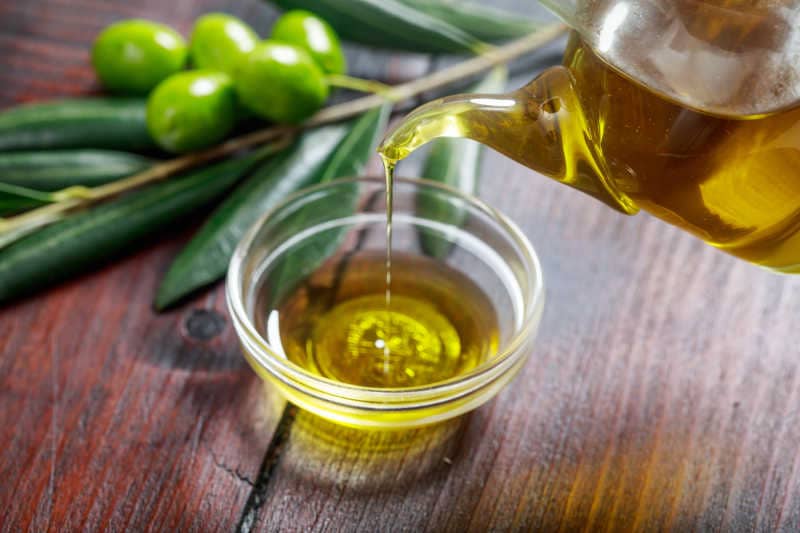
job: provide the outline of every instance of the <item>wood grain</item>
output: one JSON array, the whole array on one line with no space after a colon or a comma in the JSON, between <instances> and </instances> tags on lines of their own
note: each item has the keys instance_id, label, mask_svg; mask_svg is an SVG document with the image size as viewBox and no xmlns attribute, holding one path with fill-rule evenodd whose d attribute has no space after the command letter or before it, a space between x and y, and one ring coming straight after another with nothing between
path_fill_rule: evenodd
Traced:
<instances>
[{"instance_id":1,"label":"wood grain","mask_svg":"<svg viewBox=\"0 0 800 533\"><path fill-rule=\"evenodd\" d=\"M800 278L774 275L733 259L646 215L626 218L577 193L550 182L493 153L483 167L482 197L515 219L537 247L544 269L549 300L537 344L520 377L495 400L463 419L411 432L362 432L338 427L283 404L242 362L218 287L161 317L149 309L158 280L191 230L191 224L121 261L0 312L0 531L184 530L481 531L487 530L594 531L800 531L799 415L800 344L795 335L800 314ZM170 23L186 33L195 14L214 9L241 14L266 34L273 13L256 0L126 1L62 0L0 1L0 105L97 91L88 63L87 44L103 25L123 17L146 16ZM426 58L366 54L349 49L354 72L394 80L418 76L429 66ZM418 161L404 163L401 173L412 174Z\"/></svg>"},{"instance_id":2,"label":"wood grain","mask_svg":"<svg viewBox=\"0 0 800 533\"><path fill-rule=\"evenodd\" d=\"M270 398L239 355L235 338L226 317L219 335L197 335L198 309L202 320L226 316L221 294L215 293L171 315L155 316L150 309L151 296L179 240L140 253L97 274L74 281L2 312L0 319L2 355L0 362L0 442L5 443L0 458L0 530L60 531L229 529L237 522L283 404Z\"/></svg>"}]
</instances>

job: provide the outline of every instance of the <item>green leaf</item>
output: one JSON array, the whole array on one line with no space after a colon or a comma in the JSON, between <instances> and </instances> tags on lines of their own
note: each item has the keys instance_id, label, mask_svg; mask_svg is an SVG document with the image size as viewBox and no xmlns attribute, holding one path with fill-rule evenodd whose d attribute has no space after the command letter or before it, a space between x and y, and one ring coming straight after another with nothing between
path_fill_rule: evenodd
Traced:
<instances>
[{"instance_id":1,"label":"green leaf","mask_svg":"<svg viewBox=\"0 0 800 533\"><path fill-rule=\"evenodd\" d=\"M471 35L478 40L494 43L522 37L535 33L541 26L536 21L502 10L476 3L459 0L399 0L405 4L419 11L441 20L445 21Z\"/></svg>"},{"instance_id":2,"label":"green leaf","mask_svg":"<svg viewBox=\"0 0 800 533\"><path fill-rule=\"evenodd\" d=\"M441 138L431 142L431 147L424 164L422 174L424 178L446 184L458 189L467 194L477 193L479 171L483 148L481 144L467 139L451 138ZM466 213L434 194L421 194L417 199L417 211L422 217L459 226L465 221ZM423 229L419 232L420 245L427 255L438 258L445 257L453 245L440 235ZM470 88L467 92L476 93L497 93L504 90L507 82L507 68L499 67L492 70L488 76Z\"/></svg>"},{"instance_id":3,"label":"green leaf","mask_svg":"<svg viewBox=\"0 0 800 533\"><path fill-rule=\"evenodd\" d=\"M338 249L347 232L347 228L334 228L307 239L290 253L286 254L273 268L273 272L270 276L270 286L269 305L275 305L301 282L319 268L320 265ZM351 131L332 156L319 182L325 183L340 177L356 176L360 174L369 157L373 154L387 123L391 110L390 104L363 114L354 125ZM300 209L283 223L288 233L294 233L314 225L319 221L346 217L355 212L358 199L358 184L352 183L347 187L342 187L338 192L338 196L329 199L323 210L318 204L313 208Z\"/></svg>"},{"instance_id":4,"label":"green leaf","mask_svg":"<svg viewBox=\"0 0 800 533\"><path fill-rule=\"evenodd\" d=\"M60 149L67 148L97 148L139 151L155 149L155 145L147 131L144 99L122 98L93 98L89 99L64 100L19 106L0 113L0 151Z\"/></svg>"},{"instance_id":5,"label":"green leaf","mask_svg":"<svg viewBox=\"0 0 800 533\"><path fill-rule=\"evenodd\" d=\"M137 155L124 152L101 150L51 150L47 151L27 151L0 153L0 182L26 187L43 191L54 191L76 185L91 187L101 185L142 171L153 165L153 160Z\"/></svg>"},{"instance_id":6,"label":"green leaf","mask_svg":"<svg viewBox=\"0 0 800 533\"><path fill-rule=\"evenodd\" d=\"M32 292L86 270L107 259L129 250L132 245L154 232L162 230L192 211L207 204L222 194L257 162L262 154L258 153L226 161L153 185L87 211L69 216L17 241L0 251L0 303Z\"/></svg>"},{"instance_id":7,"label":"green leaf","mask_svg":"<svg viewBox=\"0 0 800 533\"><path fill-rule=\"evenodd\" d=\"M52 194L10 184L0 182L0 215L4 216L10 214L17 212L22 211L57 201L57 200Z\"/></svg>"},{"instance_id":8,"label":"green leaf","mask_svg":"<svg viewBox=\"0 0 800 533\"><path fill-rule=\"evenodd\" d=\"M160 310L172 305L191 292L223 277L235 247L243 235L256 219L291 193L313 183L325 161L346 133L346 125L332 125L307 132L288 149L259 167L221 203L194 237L173 262L158 290L155 306Z\"/></svg>"},{"instance_id":9,"label":"green leaf","mask_svg":"<svg viewBox=\"0 0 800 533\"><path fill-rule=\"evenodd\" d=\"M23 224L18 225L12 229L0 232L0 249L4 248L16 241L21 239L25 236L30 234L41 228L63 219L69 215L59 212L38 216L34 219L30 220Z\"/></svg>"},{"instance_id":10,"label":"green leaf","mask_svg":"<svg viewBox=\"0 0 800 533\"><path fill-rule=\"evenodd\" d=\"M486 46L481 41L444 20L439 19L411 7L398 0L272 0L280 7L286 9L303 9L313 12L330 23L340 36L344 39L372 46L426 53L475 53L480 51Z\"/></svg>"},{"instance_id":11,"label":"green leaf","mask_svg":"<svg viewBox=\"0 0 800 533\"><path fill-rule=\"evenodd\" d=\"M232 193L215 211L193 239L174 261L158 290L155 307L162 309L169 307L190 293L223 277L235 247L249 227L262 215L288 196L302 188L338 177L359 174L370 155L388 115L389 106L384 106L348 123L323 127L305 133L291 148L261 167Z\"/></svg>"},{"instance_id":12,"label":"green leaf","mask_svg":"<svg viewBox=\"0 0 800 533\"><path fill-rule=\"evenodd\" d=\"M363 114L351 123L347 135L339 145L326 164L317 183L325 183L341 177L356 177L361 174L369 159L374 153L380 136L384 131L392 108L391 104L387 103L382 106L374 109Z\"/></svg>"}]
</instances>

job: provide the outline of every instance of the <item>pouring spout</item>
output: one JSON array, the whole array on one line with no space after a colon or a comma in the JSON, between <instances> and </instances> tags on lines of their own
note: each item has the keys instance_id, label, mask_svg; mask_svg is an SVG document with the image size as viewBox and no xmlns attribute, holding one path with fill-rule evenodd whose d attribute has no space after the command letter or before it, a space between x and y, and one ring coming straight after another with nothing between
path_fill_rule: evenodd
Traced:
<instances>
[{"instance_id":1,"label":"pouring spout","mask_svg":"<svg viewBox=\"0 0 800 533\"><path fill-rule=\"evenodd\" d=\"M502 95L480 94L468 94L446 97L421 106L406 117L383 141L378 149L384 160L393 163L405 158L421 146L437 138L468 138L488 146L526 166L560 182L582 191L627 214L636 213L638 209L629 198L617 189L605 167L601 156L594 147L574 89L571 75L565 67L554 67L528 85L516 91Z\"/></svg>"},{"instance_id":2,"label":"pouring spout","mask_svg":"<svg viewBox=\"0 0 800 533\"><path fill-rule=\"evenodd\" d=\"M519 105L514 99L503 95L466 94L447 97L432 101L416 109L405 118L402 123L385 137L378 150L384 158L394 161L402 160L426 143L438 138L467 138L487 144L490 125L498 121L503 121L503 117L512 114L512 110Z\"/></svg>"}]
</instances>

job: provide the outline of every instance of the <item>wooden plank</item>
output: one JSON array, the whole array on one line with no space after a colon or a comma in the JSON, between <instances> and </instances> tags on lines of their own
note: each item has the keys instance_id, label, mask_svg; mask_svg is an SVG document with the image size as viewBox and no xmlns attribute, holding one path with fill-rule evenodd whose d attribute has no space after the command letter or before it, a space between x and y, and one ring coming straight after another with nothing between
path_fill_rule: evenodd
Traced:
<instances>
[{"instance_id":1,"label":"wooden plank","mask_svg":"<svg viewBox=\"0 0 800 533\"><path fill-rule=\"evenodd\" d=\"M168 245L149 249L98 274L79 279L0 313L0 442L6 443L0 458L0 502L0 530L56 530L229 529L237 522L283 404L268 395L241 358L220 291L166 316L156 316L149 307L157 282L182 239L174 239Z\"/></svg>"}]
</instances>

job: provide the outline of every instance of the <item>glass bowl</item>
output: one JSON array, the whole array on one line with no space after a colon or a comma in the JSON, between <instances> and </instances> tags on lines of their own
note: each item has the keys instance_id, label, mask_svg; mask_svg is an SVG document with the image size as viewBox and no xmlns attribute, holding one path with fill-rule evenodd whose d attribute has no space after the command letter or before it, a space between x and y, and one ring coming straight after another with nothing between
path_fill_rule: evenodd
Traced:
<instances>
[{"instance_id":1,"label":"glass bowl","mask_svg":"<svg viewBox=\"0 0 800 533\"><path fill-rule=\"evenodd\" d=\"M263 217L249 230L233 254L227 280L227 304L246 359L258 375L278 388L289 401L324 418L350 426L388 429L420 426L452 418L482 405L508 384L529 356L544 306L544 289L540 264L530 244L517 227L504 216L477 199L452 188L430 181L399 178L394 182L393 253L431 255L474 282L486 294L498 317L498 338L491 353L472 371L424 386L401 388L372 388L346 384L313 374L285 358L279 335L269 320L270 306L261 299L265 285L271 286L277 300L326 262L340 261L355 253L386 251L386 213L384 180L376 178L340 179L313 187L293 195Z\"/></svg>"}]
</instances>

